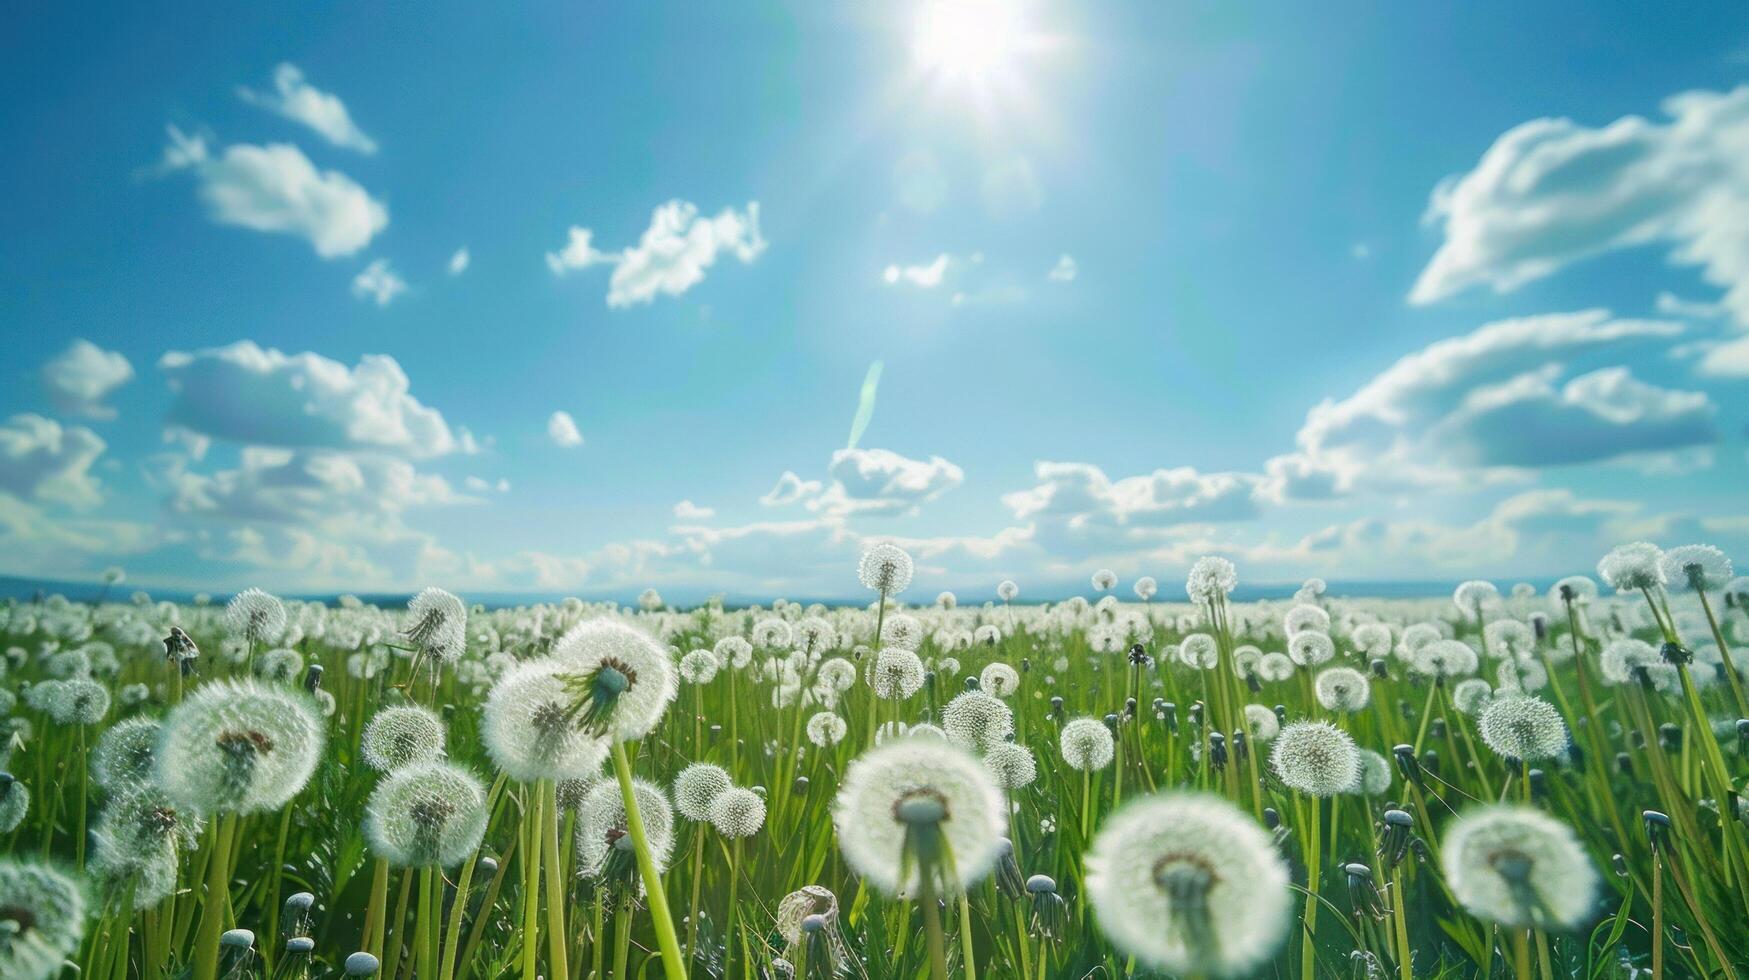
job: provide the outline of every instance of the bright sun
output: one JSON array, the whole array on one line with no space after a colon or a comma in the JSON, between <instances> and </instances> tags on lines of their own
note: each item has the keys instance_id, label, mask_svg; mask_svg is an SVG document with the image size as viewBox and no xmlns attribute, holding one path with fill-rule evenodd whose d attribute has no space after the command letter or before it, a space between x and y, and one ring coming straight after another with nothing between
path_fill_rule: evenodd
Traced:
<instances>
[{"instance_id":1,"label":"bright sun","mask_svg":"<svg viewBox=\"0 0 1749 980\"><path fill-rule=\"evenodd\" d=\"M920 12L913 40L913 55L925 69L947 76L978 80L1005 68L1019 45L1022 33L1017 0L929 0Z\"/></svg>"}]
</instances>

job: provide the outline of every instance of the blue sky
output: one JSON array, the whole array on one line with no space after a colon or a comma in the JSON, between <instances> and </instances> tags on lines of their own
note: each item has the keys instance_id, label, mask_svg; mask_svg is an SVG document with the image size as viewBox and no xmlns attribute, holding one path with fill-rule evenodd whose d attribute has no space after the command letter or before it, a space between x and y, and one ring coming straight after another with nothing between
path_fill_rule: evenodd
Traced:
<instances>
[{"instance_id":1,"label":"blue sky","mask_svg":"<svg viewBox=\"0 0 1749 980\"><path fill-rule=\"evenodd\" d=\"M1749 12L1737 6L1470 5L1460 10L1355 3L1253 10L1224 5L917 0L891 4L746 3L305 8L15 9L0 37L0 120L14 145L0 160L0 317L10 340L0 415L0 573L88 580L113 563L138 583L191 588L396 589L436 582L467 592L849 595L861 542L893 537L918 553L921 588L983 594L1006 576L1043 595L1081 585L1096 566L1172 579L1201 552L1228 553L1251 582L1533 578L1582 569L1620 538L1746 544L1744 410L1749 400L1749 50ZM873 419L854 450L845 441L866 371L883 364ZM566 412L582 441L554 438L554 412Z\"/></svg>"}]
</instances>

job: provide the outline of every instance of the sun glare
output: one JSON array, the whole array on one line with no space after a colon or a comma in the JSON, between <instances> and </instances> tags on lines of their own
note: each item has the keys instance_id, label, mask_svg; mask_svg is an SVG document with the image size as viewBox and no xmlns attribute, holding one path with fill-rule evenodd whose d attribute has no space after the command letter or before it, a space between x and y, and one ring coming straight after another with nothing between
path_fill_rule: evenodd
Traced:
<instances>
[{"instance_id":1,"label":"sun glare","mask_svg":"<svg viewBox=\"0 0 1749 980\"><path fill-rule=\"evenodd\" d=\"M1013 0L930 0L920 12L913 41L913 51L917 60L925 69L945 75L976 80L1006 67L1016 50L1022 33L1018 4Z\"/></svg>"}]
</instances>

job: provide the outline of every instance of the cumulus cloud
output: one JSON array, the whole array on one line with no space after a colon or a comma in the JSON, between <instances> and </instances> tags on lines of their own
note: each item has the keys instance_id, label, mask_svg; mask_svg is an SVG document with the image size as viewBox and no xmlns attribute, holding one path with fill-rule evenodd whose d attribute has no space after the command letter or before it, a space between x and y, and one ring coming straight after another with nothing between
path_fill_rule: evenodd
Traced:
<instances>
[{"instance_id":1,"label":"cumulus cloud","mask_svg":"<svg viewBox=\"0 0 1749 980\"><path fill-rule=\"evenodd\" d=\"M493 481L477 476L471 475L464 478L464 486L469 490L476 493L485 493L493 491L500 493L507 493L510 489L510 482L504 478Z\"/></svg>"},{"instance_id":2,"label":"cumulus cloud","mask_svg":"<svg viewBox=\"0 0 1749 980\"><path fill-rule=\"evenodd\" d=\"M929 289L939 286L943 281L951 260L949 255L942 253L927 265L888 265L883 272L882 278L888 285L906 284L924 289Z\"/></svg>"},{"instance_id":3,"label":"cumulus cloud","mask_svg":"<svg viewBox=\"0 0 1749 980\"><path fill-rule=\"evenodd\" d=\"M1078 265L1076 261L1071 255L1065 253L1060 255L1057 261L1047 274L1047 279L1054 282L1068 283L1076 279L1078 275Z\"/></svg>"},{"instance_id":4,"label":"cumulus cloud","mask_svg":"<svg viewBox=\"0 0 1749 980\"><path fill-rule=\"evenodd\" d=\"M172 510L245 522L269 521L307 526L335 516L366 514L399 514L414 507L446 505L465 502L441 476L419 473L409 461L388 455L326 451L305 451L244 447L238 467L197 474L178 458L159 459L156 476L168 490Z\"/></svg>"},{"instance_id":5,"label":"cumulus cloud","mask_svg":"<svg viewBox=\"0 0 1749 980\"><path fill-rule=\"evenodd\" d=\"M674 517L680 520L706 520L715 516L715 510L709 507L699 506L689 499L681 501L674 506L673 511Z\"/></svg>"},{"instance_id":6,"label":"cumulus cloud","mask_svg":"<svg viewBox=\"0 0 1749 980\"><path fill-rule=\"evenodd\" d=\"M167 170L188 170L197 178L199 196L213 222L264 232L294 235L308 241L321 258L334 258L356 254L389 224L388 209L347 175L335 170L320 170L293 144L231 144L215 156L203 136L187 136L172 125L163 163Z\"/></svg>"},{"instance_id":7,"label":"cumulus cloud","mask_svg":"<svg viewBox=\"0 0 1749 980\"><path fill-rule=\"evenodd\" d=\"M785 471L771 490L759 498L761 505L771 507L789 505L815 496L823 490L822 481L804 480L792 471Z\"/></svg>"},{"instance_id":8,"label":"cumulus cloud","mask_svg":"<svg viewBox=\"0 0 1749 980\"><path fill-rule=\"evenodd\" d=\"M1239 473L1201 473L1190 467L1159 469L1150 473L1111 480L1100 467L1088 463L1039 461L1034 466L1035 486L1003 495L1002 500L1016 520L1033 522L1037 527L1037 539L1047 548L1062 554L1086 554L1108 548L1137 547L1159 537L1160 530L1180 525L1250 520L1260 512L1256 499L1260 477Z\"/></svg>"},{"instance_id":9,"label":"cumulus cloud","mask_svg":"<svg viewBox=\"0 0 1749 980\"><path fill-rule=\"evenodd\" d=\"M912 459L886 449L842 449L834 453L827 471L833 482L824 493L808 502L808 507L834 514L868 513L897 514L913 512L921 504L935 499L963 482L964 474L961 468L939 456L923 460Z\"/></svg>"},{"instance_id":10,"label":"cumulus cloud","mask_svg":"<svg viewBox=\"0 0 1749 980\"><path fill-rule=\"evenodd\" d=\"M1598 129L1566 119L1543 118L1524 123L1502 134L1470 172L1448 178L1435 189L1426 218L1443 229L1444 241L1413 287L1410 301L1429 304L1479 285L1504 293L1551 274L1576 261L1616 249L1655 244L1667 247L1674 263L1698 267L1704 279L1724 290L1724 301L1740 324L1749 324L1749 153L1749 85L1727 92L1689 91L1663 102L1664 122L1629 115Z\"/></svg>"},{"instance_id":11,"label":"cumulus cloud","mask_svg":"<svg viewBox=\"0 0 1749 980\"><path fill-rule=\"evenodd\" d=\"M257 91L246 87L239 87L238 96L244 101L306 126L322 136L333 145L354 150L368 155L377 152L377 143L356 125L344 103L338 96L318 89L307 82L302 71L291 63L282 63L275 68L273 76L274 90L270 92Z\"/></svg>"},{"instance_id":12,"label":"cumulus cloud","mask_svg":"<svg viewBox=\"0 0 1749 980\"><path fill-rule=\"evenodd\" d=\"M471 255L468 247L463 247L456 250L452 255L447 264L447 273L452 276L457 276L466 271L471 263Z\"/></svg>"},{"instance_id":13,"label":"cumulus cloud","mask_svg":"<svg viewBox=\"0 0 1749 980\"><path fill-rule=\"evenodd\" d=\"M552 442L563 448L574 448L583 444L584 440L572 416L565 411L555 411L549 418L547 425L547 433Z\"/></svg>"},{"instance_id":14,"label":"cumulus cloud","mask_svg":"<svg viewBox=\"0 0 1749 980\"><path fill-rule=\"evenodd\" d=\"M1499 321L1406 355L1345 399L1325 401L1311 410L1296 437L1297 452L1270 461L1270 495L1279 498L1330 496L1365 482L1398 487L1455 481L1465 468L1539 467L1604 461L1639 452L1671 450L1713 441L1712 404L1702 392L1671 391L1644 383L1616 364L1584 373L1571 366L1572 361L1621 356L1668 341L1683 329L1669 321L1616 319L1601 309Z\"/></svg>"},{"instance_id":15,"label":"cumulus cloud","mask_svg":"<svg viewBox=\"0 0 1749 980\"><path fill-rule=\"evenodd\" d=\"M51 400L60 411L97 419L114 419L115 409L102 403L107 395L131 379L135 373L127 358L118 352L106 350L84 339L75 339L68 348L44 365L41 372L41 381Z\"/></svg>"},{"instance_id":16,"label":"cumulus cloud","mask_svg":"<svg viewBox=\"0 0 1749 980\"><path fill-rule=\"evenodd\" d=\"M311 352L291 355L244 340L225 347L165 354L158 363L174 396L166 424L205 437L244 444L281 447L378 450L413 457L436 456L466 450L473 440L464 433L453 432L441 414L410 395L410 381L397 362L387 355L364 355L353 368Z\"/></svg>"},{"instance_id":17,"label":"cumulus cloud","mask_svg":"<svg viewBox=\"0 0 1749 980\"><path fill-rule=\"evenodd\" d=\"M0 490L17 496L79 507L92 506L102 501L101 484L90 471L92 465L107 447L105 442L89 429L81 426L63 426L54 420L30 412L12 416L0 425Z\"/></svg>"},{"instance_id":18,"label":"cumulus cloud","mask_svg":"<svg viewBox=\"0 0 1749 980\"><path fill-rule=\"evenodd\" d=\"M1707 349L1696 366L1696 372L1704 376L1718 378L1749 378L1749 335L1717 344Z\"/></svg>"},{"instance_id":19,"label":"cumulus cloud","mask_svg":"<svg viewBox=\"0 0 1749 980\"><path fill-rule=\"evenodd\" d=\"M355 298L373 301L380 307L387 306L394 298L408 290L407 283L392 269L387 259L375 259L353 279L351 290Z\"/></svg>"},{"instance_id":20,"label":"cumulus cloud","mask_svg":"<svg viewBox=\"0 0 1749 980\"><path fill-rule=\"evenodd\" d=\"M707 271L722 254L728 254L749 265L768 247L759 230L759 204L751 201L743 212L728 207L712 218L701 217L696 205L677 199L658 206L637 245L613 253L595 249L592 229L573 226L569 229L567 243L561 250L545 254L548 268L556 277L602 265L613 266L606 303L616 310L651 302L659 295L679 296L703 280Z\"/></svg>"}]
</instances>

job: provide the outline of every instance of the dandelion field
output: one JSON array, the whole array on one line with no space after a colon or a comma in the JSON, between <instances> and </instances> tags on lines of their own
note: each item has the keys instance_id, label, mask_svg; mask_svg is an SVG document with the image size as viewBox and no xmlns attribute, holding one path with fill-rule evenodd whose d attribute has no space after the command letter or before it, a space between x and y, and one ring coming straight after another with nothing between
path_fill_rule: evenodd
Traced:
<instances>
[{"instance_id":1,"label":"dandelion field","mask_svg":"<svg viewBox=\"0 0 1749 980\"><path fill-rule=\"evenodd\" d=\"M1099 570L1086 598L1031 604L1012 581L985 597L913 595L911 558L892 544L871 547L856 570L869 605L670 609L648 591L635 609L577 602L488 610L433 587L402 608L284 601L252 589L223 603L41 599L4 608L0 685L0 977L518 977L1305 977L1735 977L1749 969L1749 719L1749 584L1715 548L1634 543L1545 590L1468 581L1447 599L1337 598L1314 579L1289 600L1233 601L1239 571L1219 557L1197 562L1180 596Z\"/></svg>"}]
</instances>

